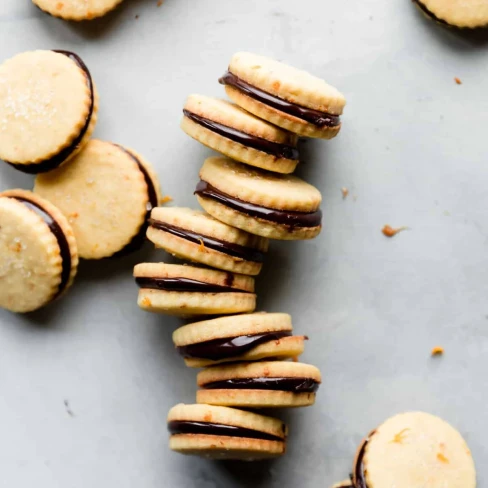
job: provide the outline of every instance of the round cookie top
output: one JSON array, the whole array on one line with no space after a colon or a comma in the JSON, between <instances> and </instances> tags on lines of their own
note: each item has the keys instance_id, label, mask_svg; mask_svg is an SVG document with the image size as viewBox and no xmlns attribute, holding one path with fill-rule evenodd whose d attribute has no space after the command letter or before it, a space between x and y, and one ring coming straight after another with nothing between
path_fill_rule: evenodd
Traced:
<instances>
[{"instance_id":1,"label":"round cookie top","mask_svg":"<svg viewBox=\"0 0 488 488\"><path fill-rule=\"evenodd\" d=\"M49 159L71 144L74 139L78 136L85 125L89 116L93 93L86 73L67 55L51 51L33 51L20 54L4 62L0 67L0 159L18 165L34 164Z\"/></svg>"},{"instance_id":2,"label":"round cookie top","mask_svg":"<svg viewBox=\"0 0 488 488\"><path fill-rule=\"evenodd\" d=\"M30 192L22 190L10 190L0 194L0 307L16 312L31 312L47 304L62 294L71 284L76 274L78 263L78 253L73 231L65 218L59 210L47 201Z\"/></svg>"},{"instance_id":3,"label":"round cookie top","mask_svg":"<svg viewBox=\"0 0 488 488\"><path fill-rule=\"evenodd\" d=\"M239 163L224 157L211 157L206 160L200 171L200 178L222 192L243 201L269 208L302 212L315 212L319 208L322 198L319 190L294 175L285 175L268 172Z\"/></svg>"},{"instance_id":4,"label":"round cookie top","mask_svg":"<svg viewBox=\"0 0 488 488\"><path fill-rule=\"evenodd\" d=\"M263 252L267 252L269 242L267 239L253 235L239 229L230 226L216 219L205 212L188 208L178 207L157 207L152 210L151 215L151 220L171 225L223 241L257 249Z\"/></svg>"},{"instance_id":5,"label":"round cookie top","mask_svg":"<svg viewBox=\"0 0 488 488\"><path fill-rule=\"evenodd\" d=\"M427 14L432 16L445 23L462 28L474 28L488 26L488 0L416 0L419 5L427 10Z\"/></svg>"},{"instance_id":6,"label":"round cookie top","mask_svg":"<svg viewBox=\"0 0 488 488\"><path fill-rule=\"evenodd\" d=\"M225 407L200 404L187 405L183 404L175 405L169 412L167 419L168 423L176 421L189 421L209 423L232 426L261 431L275 436L285 440L287 435L287 427L283 422L277 419L246 411Z\"/></svg>"},{"instance_id":7,"label":"round cookie top","mask_svg":"<svg viewBox=\"0 0 488 488\"><path fill-rule=\"evenodd\" d=\"M188 324L174 331L173 336L173 341L177 347L208 341L219 338L230 338L245 335L279 331L292 331L291 317L287 314L281 313L252 313L246 314L222 317L215 319Z\"/></svg>"},{"instance_id":8,"label":"round cookie top","mask_svg":"<svg viewBox=\"0 0 488 488\"><path fill-rule=\"evenodd\" d=\"M134 267L134 278L157 279L173 279L182 278L224 287L233 288L237 292L242 291L250 293L254 293L254 278L248 276L236 274L228 272L186 265L181 265L161 263L140 263Z\"/></svg>"},{"instance_id":9,"label":"round cookie top","mask_svg":"<svg viewBox=\"0 0 488 488\"><path fill-rule=\"evenodd\" d=\"M69 20L81 21L82 20L90 20L104 15L115 8L122 0L42 0L33 0L33 3L46 12L54 16Z\"/></svg>"},{"instance_id":10,"label":"round cookie top","mask_svg":"<svg viewBox=\"0 0 488 488\"><path fill-rule=\"evenodd\" d=\"M476 475L474 463L470 450L459 432L446 422L438 417L423 412L411 412L398 415L389 419L371 434L364 447L364 456L362 461L366 482L368 488L408 488L424 486L431 488L476 488ZM362 462L360 454L356 463Z\"/></svg>"},{"instance_id":11,"label":"round cookie top","mask_svg":"<svg viewBox=\"0 0 488 488\"><path fill-rule=\"evenodd\" d=\"M91 140L68 164L49 172L37 176L34 191L38 194L54 203L65 215L72 225L78 244L80 256L87 259L98 259L111 256L129 246L141 232L145 233L145 223L148 210L158 203L160 196L159 184L148 162L143 160L137 153L112 143L98 140Z\"/></svg>"},{"instance_id":12,"label":"round cookie top","mask_svg":"<svg viewBox=\"0 0 488 488\"><path fill-rule=\"evenodd\" d=\"M225 100L210 97L202 95L193 94L189 96L185 104L184 109L192 113L235 129L241 132L273 142L284 144L296 145L297 141L296 135L281 129L253 115L234 104Z\"/></svg>"},{"instance_id":13,"label":"round cookie top","mask_svg":"<svg viewBox=\"0 0 488 488\"><path fill-rule=\"evenodd\" d=\"M219 365L203 370L197 375L197 382L198 386L204 386L209 383L241 378L304 378L313 380L317 383L321 383L321 374L319 369L315 366L303 363L283 361L264 361L260 362L232 364L219 366Z\"/></svg>"},{"instance_id":14,"label":"round cookie top","mask_svg":"<svg viewBox=\"0 0 488 488\"><path fill-rule=\"evenodd\" d=\"M344 96L335 88L328 84L323 80L304 71L267 57L247 52L239 52L232 56L229 66L229 71L249 84L266 92L298 105L334 115L341 115L346 102Z\"/></svg>"}]
</instances>

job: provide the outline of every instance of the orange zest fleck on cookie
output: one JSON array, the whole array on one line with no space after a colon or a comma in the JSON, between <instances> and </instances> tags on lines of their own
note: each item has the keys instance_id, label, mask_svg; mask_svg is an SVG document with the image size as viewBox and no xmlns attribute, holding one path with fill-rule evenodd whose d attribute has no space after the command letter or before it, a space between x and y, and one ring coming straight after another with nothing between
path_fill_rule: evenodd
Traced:
<instances>
[{"instance_id":1,"label":"orange zest fleck on cookie","mask_svg":"<svg viewBox=\"0 0 488 488\"><path fill-rule=\"evenodd\" d=\"M406 433L411 430L408 428L406 428L404 429L396 434L395 434L394 438L389 442L391 443L395 443L402 444L406 437Z\"/></svg>"},{"instance_id":2,"label":"orange zest fleck on cookie","mask_svg":"<svg viewBox=\"0 0 488 488\"><path fill-rule=\"evenodd\" d=\"M437 459L441 462L447 464L449 464L449 460L444 454L439 452L437 455Z\"/></svg>"},{"instance_id":3,"label":"orange zest fleck on cookie","mask_svg":"<svg viewBox=\"0 0 488 488\"><path fill-rule=\"evenodd\" d=\"M345 199L346 199L349 194L349 192L348 188L344 187L342 187L341 190L342 194L342 198Z\"/></svg>"},{"instance_id":4,"label":"orange zest fleck on cookie","mask_svg":"<svg viewBox=\"0 0 488 488\"><path fill-rule=\"evenodd\" d=\"M396 229L387 224L383 227L382 232L385 236L390 238L393 237L400 232L401 232L407 229L408 228L404 226L397 228Z\"/></svg>"},{"instance_id":5,"label":"orange zest fleck on cookie","mask_svg":"<svg viewBox=\"0 0 488 488\"><path fill-rule=\"evenodd\" d=\"M436 346L432 349L431 354L432 356L436 356L443 355L444 353L444 348L440 346Z\"/></svg>"},{"instance_id":6,"label":"orange zest fleck on cookie","mask_svg":"<svg viewBox=\"0 0 488 488\"><path fill-rule=\"evenodd\" d=\"M144 306L148 306L148 307L152 305L152 304L149 298L145 297L144 299L143 297L142 303Z\"/></svg>"}]
</instances>

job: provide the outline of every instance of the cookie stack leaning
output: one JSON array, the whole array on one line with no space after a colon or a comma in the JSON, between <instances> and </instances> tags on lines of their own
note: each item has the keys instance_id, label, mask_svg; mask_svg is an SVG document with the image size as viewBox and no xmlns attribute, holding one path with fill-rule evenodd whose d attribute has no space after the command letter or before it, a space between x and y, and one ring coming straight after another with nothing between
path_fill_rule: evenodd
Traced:
<instances>
[{"instance_id":1,"label":"cookie stack leaning","mask_svg":"<svg viewBox=\"0 0 488 488\"><path fill-rule=\"evenodd\" d=\"M139 290L138 304L143 310L199 319L176 330L173 337L176 348L189 367L203 367L197 378L196 405L177 405L168 414L168 428L171 434L170 448L181 453L249 460L282 455L285 451L286 428L271 431L270 426L280 427L280 421L234 409L296 407L313 405L322 377L316 366L296 362L303 351L306 336L294 335L290 316L282 313L255 313L254 277L260 272L268 246L268 239L287 240L312 239L320 233L322 225L321 195L318 189L292 174L300 161L298 137L334 138L340 130L344 97L335 89L316 77L273 60L249 53L239 53L233 56L228 71L220 80L232 102L201 95L190 95L184 106L181 127L189 136L223 155L207 158L201 169L195 195L204 212L185 208L155 208L151 213L147 236L156 246L177 257L206 267L160 263L141 263L135 267L134 274Z\"/></svg>"}]
</instances>

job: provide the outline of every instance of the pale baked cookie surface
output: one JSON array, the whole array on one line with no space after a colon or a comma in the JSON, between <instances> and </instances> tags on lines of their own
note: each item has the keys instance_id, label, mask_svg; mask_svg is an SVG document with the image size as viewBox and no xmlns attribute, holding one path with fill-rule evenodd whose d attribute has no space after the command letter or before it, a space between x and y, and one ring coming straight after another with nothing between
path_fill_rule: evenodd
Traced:
<instances>
[{"instance_id":1,"label":"pale baked cookie surface","mask_svg":"<svg viewBox=\"0 0 488 488\"><path fill-rule=\"evenodd\" d=\"M205 212L179 207L159 207L152 210L147 232L147 236L155 245L180 258L207 265L216 268L243 274L256 275L260 272L268 246L268 240L237 229L217 220Z\"/></svg>"},{"instance_id":2,"label":"pale baked cookie surface","mask_svg":"<svg viewBox=\"0 0 488 488\"><path fill-rule=\"evenodd\" d=\"M149 211L158 204L160 197L159 183L151 165L134 151L113 143L99 140L91 140L80 153L73 158L70 163L50 172L36 177L34 192L54 203L64 214L72 225L78 244L80 256L86 259L100 259L135 249L142 244L146 231L146 221Z\"/></svg>"},{"instance_id":3,"label":"pale baked cookie surface","mask_svg":"<svg viewBox=\"0 0 488 488\"><path fill-rule=\"evenodd\" d=\"M285 240L309 239L320 234L322 214L320 210L321 194L316 188L297 177L292 175L281 175L264 171L244 165L223 157L213 157L207 159L200 171L201 180L196 189L196 195L201 206L214 217L228 224L254 234L269 238Z\"/></svg>"},{"instance_id":4,"label":"pale baked cookie surface","mask_svg":"<svg viewBox=\"0 0 488 488\"><path fill-rule=\"evenodd\" d=\"M256 304L256 296L254 292L254 279L248 276L210 269L162 263L142 263L135 266L134 271L135 280L139 287L138 304L144 310L172 315L183 316L232 314L254 311Z\"/></svg>"},{"instance_id":5,"label":"pale baked cookie surface","mask_svg":"<svg viewBox=\"0 0 488 488\"><path fill-rule=\"evenodd\" d=\"M190 405L178 404L168 412L167 423L170 434L170 449L185 454L196 455L216 459L236 459L249 461L277 457L285 454L286 446L287 428L285 424L277 419L250 412L218 406L204 405Z\"/></svg>"},{"instance_id":6,"label":"pale baked cookie surface","mask_svg":"<svg viewBox=\"0 0 488 488\"><path fill-rule=\"evenodd\" d=\"M256 361L268 358L278 359L297 358L303 351L306 337L293 335L291 318L288 314L278 313L252 313L225 317L188 324L176 330L173 334L173 340L177 350L184 358L188 367L203 367L226 362L249 361Z\"/></svg>"},{"instance_id":7,"label":"pale baked cookie surface","mask_svg":"<svg viewBox=\"0 0 488 488\"><path fill-rule=\"evenodd\" d=\"M4 62L0 67L0 158L21 171L34 174L52 170L70 159L85 145L94 129L97 120L98 98L91 75L83 61L76 54L65 51L33 51L20 54Z\"/></svg>"},{"instance_id":8,"label":"pale baked cookie surface","mask_svg":"<svg viewBox=\"0 0 488 488\"><path fill-rule=\"evenodd\" d=\"M14 312L31 312L49 303L63 294L71 285L77 271L78 257L76 242L71 227L61 212L47 201L30 192L22 190L10 190L0 194L0 306Z\"/></svg>"},{"instance_id":9,"label":"pale baked cookie surface","mask_svg":"<svg viewBox=\"0 0 488 488\"><path fill-rule=\"evenodd\" d=\"M219 81L225 85L227 94L236 104L255 115L273 124L302 136L330 139L336 136L341 126L340 116L346 103L343 95L336 89L321 79L306 72L267 57L247 52L238 52L232 57L227 72Z\"/></svg>"},{"instance_id":10,"label":"pale baked cookie surface","mask_svg":"<svg viewBox=\"0 0 488 488\"><path fill-rule=\"evenodd\" d=\"M488 0L414 0L418 7L429 17L437 22L446 24L460 28L476 28L488 26Z\"/></svg>"},{"instance_id":11,"label":"pale baked cookie surface","mask_svg":"<svg viewBox=\"0 0 488 488\"><path fill-rule=\"evenodd\" d=\"M434 488L476 488L476 474L474 462L469 448L459 432L446 422L438 417L422 412L411 412L398 415L387 420L367 437L359 447L353 467L354 484L358 487L377 488L410 488L414 486Z\"/></svg>"},{"instance_id":12,"label":"pale baked cookie surface","mask_svg":"<svg viewBox=\"0 0 488 488\"><path fill-rule=\"evenodd\" d=\"M197 384L201 389L197 391L197 403L250 408L261 408L296 407L313 405L315 401L315 394L321 382L321 375L319 370L314 366L302 363L283 361L263 361L261 362L243 363L215 366L205 369L197 375Z\"/></svg>"},{"instance_id":13,"label":"pale baked cookie surface","mask_svg":"<svg viewBox=\"0 0 488 488\"><path fill-rule=\"evenodd\" d=\"M66 20L72 20L77 21L90 20L104 15L117 7L123 0L33 0L34 4L44 11L56 17L62 18Z\"/></svg>"},{"instance_id":14,"label":"pale baked cookie surface","mask_svg":"<svg viewBox=\"0 0 488 488\"><path fill-rule=\"evenodd\" d=\"M296 135L272 125L254 116L236 105L223 100L200 95L189 95L184 107L184 115L181 126L186 133L203 144L235 160L260 168L280 173L290 173L294 171L299 159Z\"/></svg>"}]
</instances>

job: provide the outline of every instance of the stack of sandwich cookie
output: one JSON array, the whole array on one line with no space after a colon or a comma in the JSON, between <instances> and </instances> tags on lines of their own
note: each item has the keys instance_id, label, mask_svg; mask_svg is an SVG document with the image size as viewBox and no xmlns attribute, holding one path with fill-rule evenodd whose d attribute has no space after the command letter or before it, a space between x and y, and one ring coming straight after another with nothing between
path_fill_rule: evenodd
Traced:
<instances>
[{"instance_id":1,"label":"stack of sandwich cookie","mask_svg":"<svg viewBox=\"0 0 488 488\"><path fill-rule=\"evenodd\" d=\"M338 486L357 488L404 488L421 487L444 488L476 488L476 472L474 462L469 448L459 432L446 422L438 417L422 412L410 412L395 416L387 420L364 439L358 448L352 468L351 483Z\"/></svg>"},{"instance_id":2,"label":"stack of sandwich cookie","mask_svg":"<svg viewBox=\"0 0 488 488\"><path fill-rule=\"evenodd\" d=\"M180 404L172 408L169 412L167 420L168 429L170 433L170 449L185 454L191 454L216 459L234 459L251 461L272 458L283 455L286 449L287 427L283 422L277 419L249 412L224 407L205 405L188 405Z\"/></svg>"},{"instance_id":3,"label":"stack of sandwich cookie","mask_svg":"<svg viewBox=\"0 0 488 488\"><path fill-rule=\"evenodd\" d=\"M71 159L88 141L96 125L98 108L98 95L89 70L79 56L69 51L33 51L20 54L4 62L0 67L0 152L0 158L22 172L33 174L51 171Z\"/></svg>"},{"instance_id":4,"label":"stack of sandwich cookie","mask_svg":"<svg viewBox=\"0 0 488 488\"><path fill-rule=\"evenodd\" d=\"M78 263L78 253L73 231L66 218L54 205L30 192L22 190L10 190L0 194L0 307L15 312L31 312L51 302L62 295L71 285L76 274Z\"/></svg>"},{"instance_id":5,"label":"stack of sandwich cookie","mask_svg":"<svg viewBox=\"0 0 488 488\"><path fill-rule=\"evenodd\" d=\"M173 341L178 352L184 359L187 366L196 368L210 366L222 363L242 361L260 361L264 359L289 359L296 358L303 353L306 336L293 336L291 317L287 314L281 313L255 313L222 317L186 325L176 330L173 334Z\"/></svg>"},{"instance_id":6,"label":"stack of sandwich cookie","mask_svg":"<svg viewBox=\"0 0 488 488\"><path fill-rule=\"evenodd\" d=\"M315 401L315 394L321 382L321 375L319 370L314 366L306 364L286 361L260 361L254 362L214 366L203 370L197 376L197 384L201 389L197 391L197 403L248 408L268 408L299 407L313 405Z\"/></svg>"},{"instance_id":7,"label":"stack of sandwich cookie","mask_svg":"<svg viewBox=\"0 0 488 488\"><path fill-rule=\"evenodd\" d=\"M158 263L142 263L135 266L134 275L137 284L140 288L138 300L138 305L144 310L186 317L205 315L216 315L249 312L254 311L256 304L256 296L254 292L254 277L198 267Z\"/></svg>"},{"instance_id":8,"label":"stack of sandwich cookie","mask_svg":"<svg viewBox=\"0 0 488 488\"><path fill-rule=\"evenodd\" d=\"M248 233L223 223L203 212L186 208L169 208L159 207L152 210L146 237L158 247L164 249L169 253L183 259L199 263L216 268L242 274L255 275L259 274L268 248L268 240Z\"/></svg>"},{"instance_id":9,"label":"stack of sandwich cookie","mask_svg":"<svg viewBox=\"0 0 488 488\"><path fill-rule=\"evenodd\" d=\"M228 224L254 234L273 239L288 240L310 239L317 236L321 231L322 213L320 209L321 195L316 188L295 176L267 172L238 163L230 159L221 157L213 157L207 159L200 171L200 180L195 191L199 204L212 216Z\"/></svg>"},{"instance_id":10,"label":"stack of sandwich cookie","mask_svg":"<svg viewBox=\"0 0 488 488\"><path fill-rule=\"evenodd\" d=\"M158 179L150 163L133 150L114 143L92 139L68 164L47 173L36 176L34 191L55 204L69 220L74 230L81 257L85 259L100 259L122 254L138 249L144 241L147 228L147 219L153 207L157 206L161 197Z\"/></svg>"},{"instance_id":11,"label":"stack of sandwich cookie","mask_svg":"<svg viewBox=\"0 0 488 488\"><path fill-rule=\"evenodd\" d=\"M282 173L292 173L299 161L299 153L297 147L297 136L270 124L254 116L235 105L224 100L216 99L200 95L191 95L187 100L183 111L184 115L181 126L186 133L203 144L221 153L238 161L267 170Z\"/></svg>"}]
</instances>

